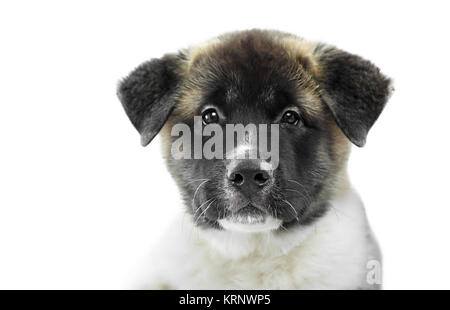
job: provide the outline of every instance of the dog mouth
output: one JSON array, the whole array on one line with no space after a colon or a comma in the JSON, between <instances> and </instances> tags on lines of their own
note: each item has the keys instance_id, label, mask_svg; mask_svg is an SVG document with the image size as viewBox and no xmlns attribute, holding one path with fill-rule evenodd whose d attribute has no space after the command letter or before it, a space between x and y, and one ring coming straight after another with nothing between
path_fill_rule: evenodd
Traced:
<instances>
[{"instance_id":1,"label":"dog mouth","mask_svg":"<svg viewBox=\"0 0 450 310\"><path fill-rule=\"evenodd\" d=\"M230 216L235 222L245 224L253 224L260 223L264 222L266 217L267 213L256 207L250 204L238 210L238 211L231 214Z\"/></svg>"},{"instance_id":2,"label":"dog mouth","mask_svg":"<svg viewBox=\"0 0 450 310\"><path fill-rule=\"evenodd\" d=\"M250 204L246 206L234 212L232 212L225 217L218 220L219 223L222 228L229 231L246 232L258 232L278 229L281 225L282 221L271 216L260 208Z\"/></svg>"}]
</instances>

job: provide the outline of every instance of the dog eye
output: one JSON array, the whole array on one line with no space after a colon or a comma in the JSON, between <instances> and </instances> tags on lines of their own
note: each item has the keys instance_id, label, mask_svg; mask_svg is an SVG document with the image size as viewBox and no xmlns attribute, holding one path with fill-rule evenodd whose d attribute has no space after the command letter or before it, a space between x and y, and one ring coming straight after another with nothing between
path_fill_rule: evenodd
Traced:
<instances>
[{"instance_id":1,"label":"dog eye","mask_svg":"<svg viewBox=\"0 0 450 310\"><path fill-rule=\"evenodd\" d=\"M298 113L294 111L290 110L288 111L286 111L282 117L280 123L290 124L293 125L297 125L300 120L300 117Z\"/></svg>"},{"instance_id":2,"label":"dog eye","mask_svg":"<svg viewBox=\"0 0 450 310\"><path fill-rule=\"evenodd\" d=\"M202 118L203 122L206 126L206 124L218 123L219 119L219 116L216 110L212 108L205 110L202 114Z\"/></svg>"}]
</instances>

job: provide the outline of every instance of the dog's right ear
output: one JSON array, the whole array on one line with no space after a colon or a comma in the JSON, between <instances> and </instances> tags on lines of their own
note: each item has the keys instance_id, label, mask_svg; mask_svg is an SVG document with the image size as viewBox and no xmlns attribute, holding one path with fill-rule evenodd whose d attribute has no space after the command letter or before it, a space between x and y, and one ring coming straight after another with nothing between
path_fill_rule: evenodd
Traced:
<instances>
[{"instance_id":1,"label":"dog's right ear","mask_svg":"<svg viewBox=\"0 0 450 310\"><path fill-rule=\"evenodd\" d=\"M170 115L176 104L176 92L181 79L180 74L182 60L179 55L170 54L161 58L151 60L142 64L133 71L119 83L117 94L131 122L141 135L141 145L147 146L158 133Z\"/></svg>"}]
</instances>

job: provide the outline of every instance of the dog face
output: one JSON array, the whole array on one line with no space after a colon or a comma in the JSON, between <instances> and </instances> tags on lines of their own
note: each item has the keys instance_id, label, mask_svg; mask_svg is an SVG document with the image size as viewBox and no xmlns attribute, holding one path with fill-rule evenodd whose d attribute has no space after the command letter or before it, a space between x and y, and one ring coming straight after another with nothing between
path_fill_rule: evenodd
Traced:
<instances>
[{"instance_id":1,"label":"dog face","mask_svg":"<svg viewBox=\"0 0 450 310\"><path fill-rule=\"evenodd\" d=\"M329 199L345 185L345 170L351 141L358 146L364 145L367 133L380 114L389 96L390 82L375 66L359 57L322 44L308 42L292 35L277 32L253 30L228 34L200 46L142 64L123 80L119 87L119 97L130 119L141 135L141 143L146 146L161 129L165 155L169 169L181 190L188 212L192 214L196 224L202 227L252 232L266 230L287 230L293 226L309 224L327 211ZM172 150L179 137L173 135L173 128L180 123L193 135L181 148L183 154L199 145L202 150L212 136L211 129L205 136L203 129L212 128L217 139L214 149L226 150L223 157L208 158L194 155L174 158ZM218 136L218 132L226 132L229 124L239 124L248 130L229 148L226 140L230 137ZM276 162L261 158L260 137L271 137L276 136L276 140L267 139L267 147L278 150ZM231 150L234 155L254 153L255 158L227 156ZM267 129L263 136L262 129Z\"/></svg>"}]
</instances>

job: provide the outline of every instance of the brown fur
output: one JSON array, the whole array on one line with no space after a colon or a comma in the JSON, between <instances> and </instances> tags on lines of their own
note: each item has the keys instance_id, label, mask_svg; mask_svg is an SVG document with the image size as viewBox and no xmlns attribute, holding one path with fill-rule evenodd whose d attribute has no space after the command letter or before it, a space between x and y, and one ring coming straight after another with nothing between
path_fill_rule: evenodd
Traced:
<instances>
[{"instance_id":1,"label":"brown fur","mask_svg":"<svg viewBox=\"0 0 450 310\"><path fill-rule=\"evenodd\" d=\"M185 51L186 56L185 73L186 78L181 87L179 103L175 113L186 117L195 115L199 105L199 99L206 83L231 62L236 62L237 58L244 63L248 56L246 47L242 47L242 42L249 42L251 48L273 57L273 61L260 64L268 67L270 74L270 65L274 70L282 63L287 63L286 69L291 79L298 81L298 87L300 98L305 98L305 109L312 115L318 116L324 110L319 98L320 94L318 85L314 80L313 75L320 70L314 58L314 50L317 44L294 36L273 31L249 30L251 31L238 32L227 34Z\"/></svg>"},{"instance_id":2,"label":"brown fur","mask_svg":"<svg viewBox=\"0 0 450 310\"><path fill-rule=\"evenodd\" d=\"M320 99L321 91L314 77L320 75L323 70L317 60L324 48L317 43L308 41L296 36L275 31L249 30L251 31L237 32L226 34L184 51L186 58L182 67L184 71L182 74L184 78L178 96L178 105L161 131L163 146L163 153L166 158L170 156L171 139L170 132L173 125L198 114L201 98L208 80L212 78L225 67L239 59L245 63L248 56L246 49L242 47L242 42L251 42L250 47L273 57L272 63L265 63L260 65L272 66L275 71L282 62L284 67L288 63L287 72L290 78L297 81L298 96L303 99L302 102L307 113L312 116L327 119L332 133L332 148L335 158L331 158L325 149L321 160L335 167L333 176L324 185L324 194L327 195L331 192L337 194L349 187L346 172L346 165L350 151L350 142L337 125ZM169 170L175 169L169 166ZM176 173L171 174L176 177Z\"/></svg>"}]
</instances>

